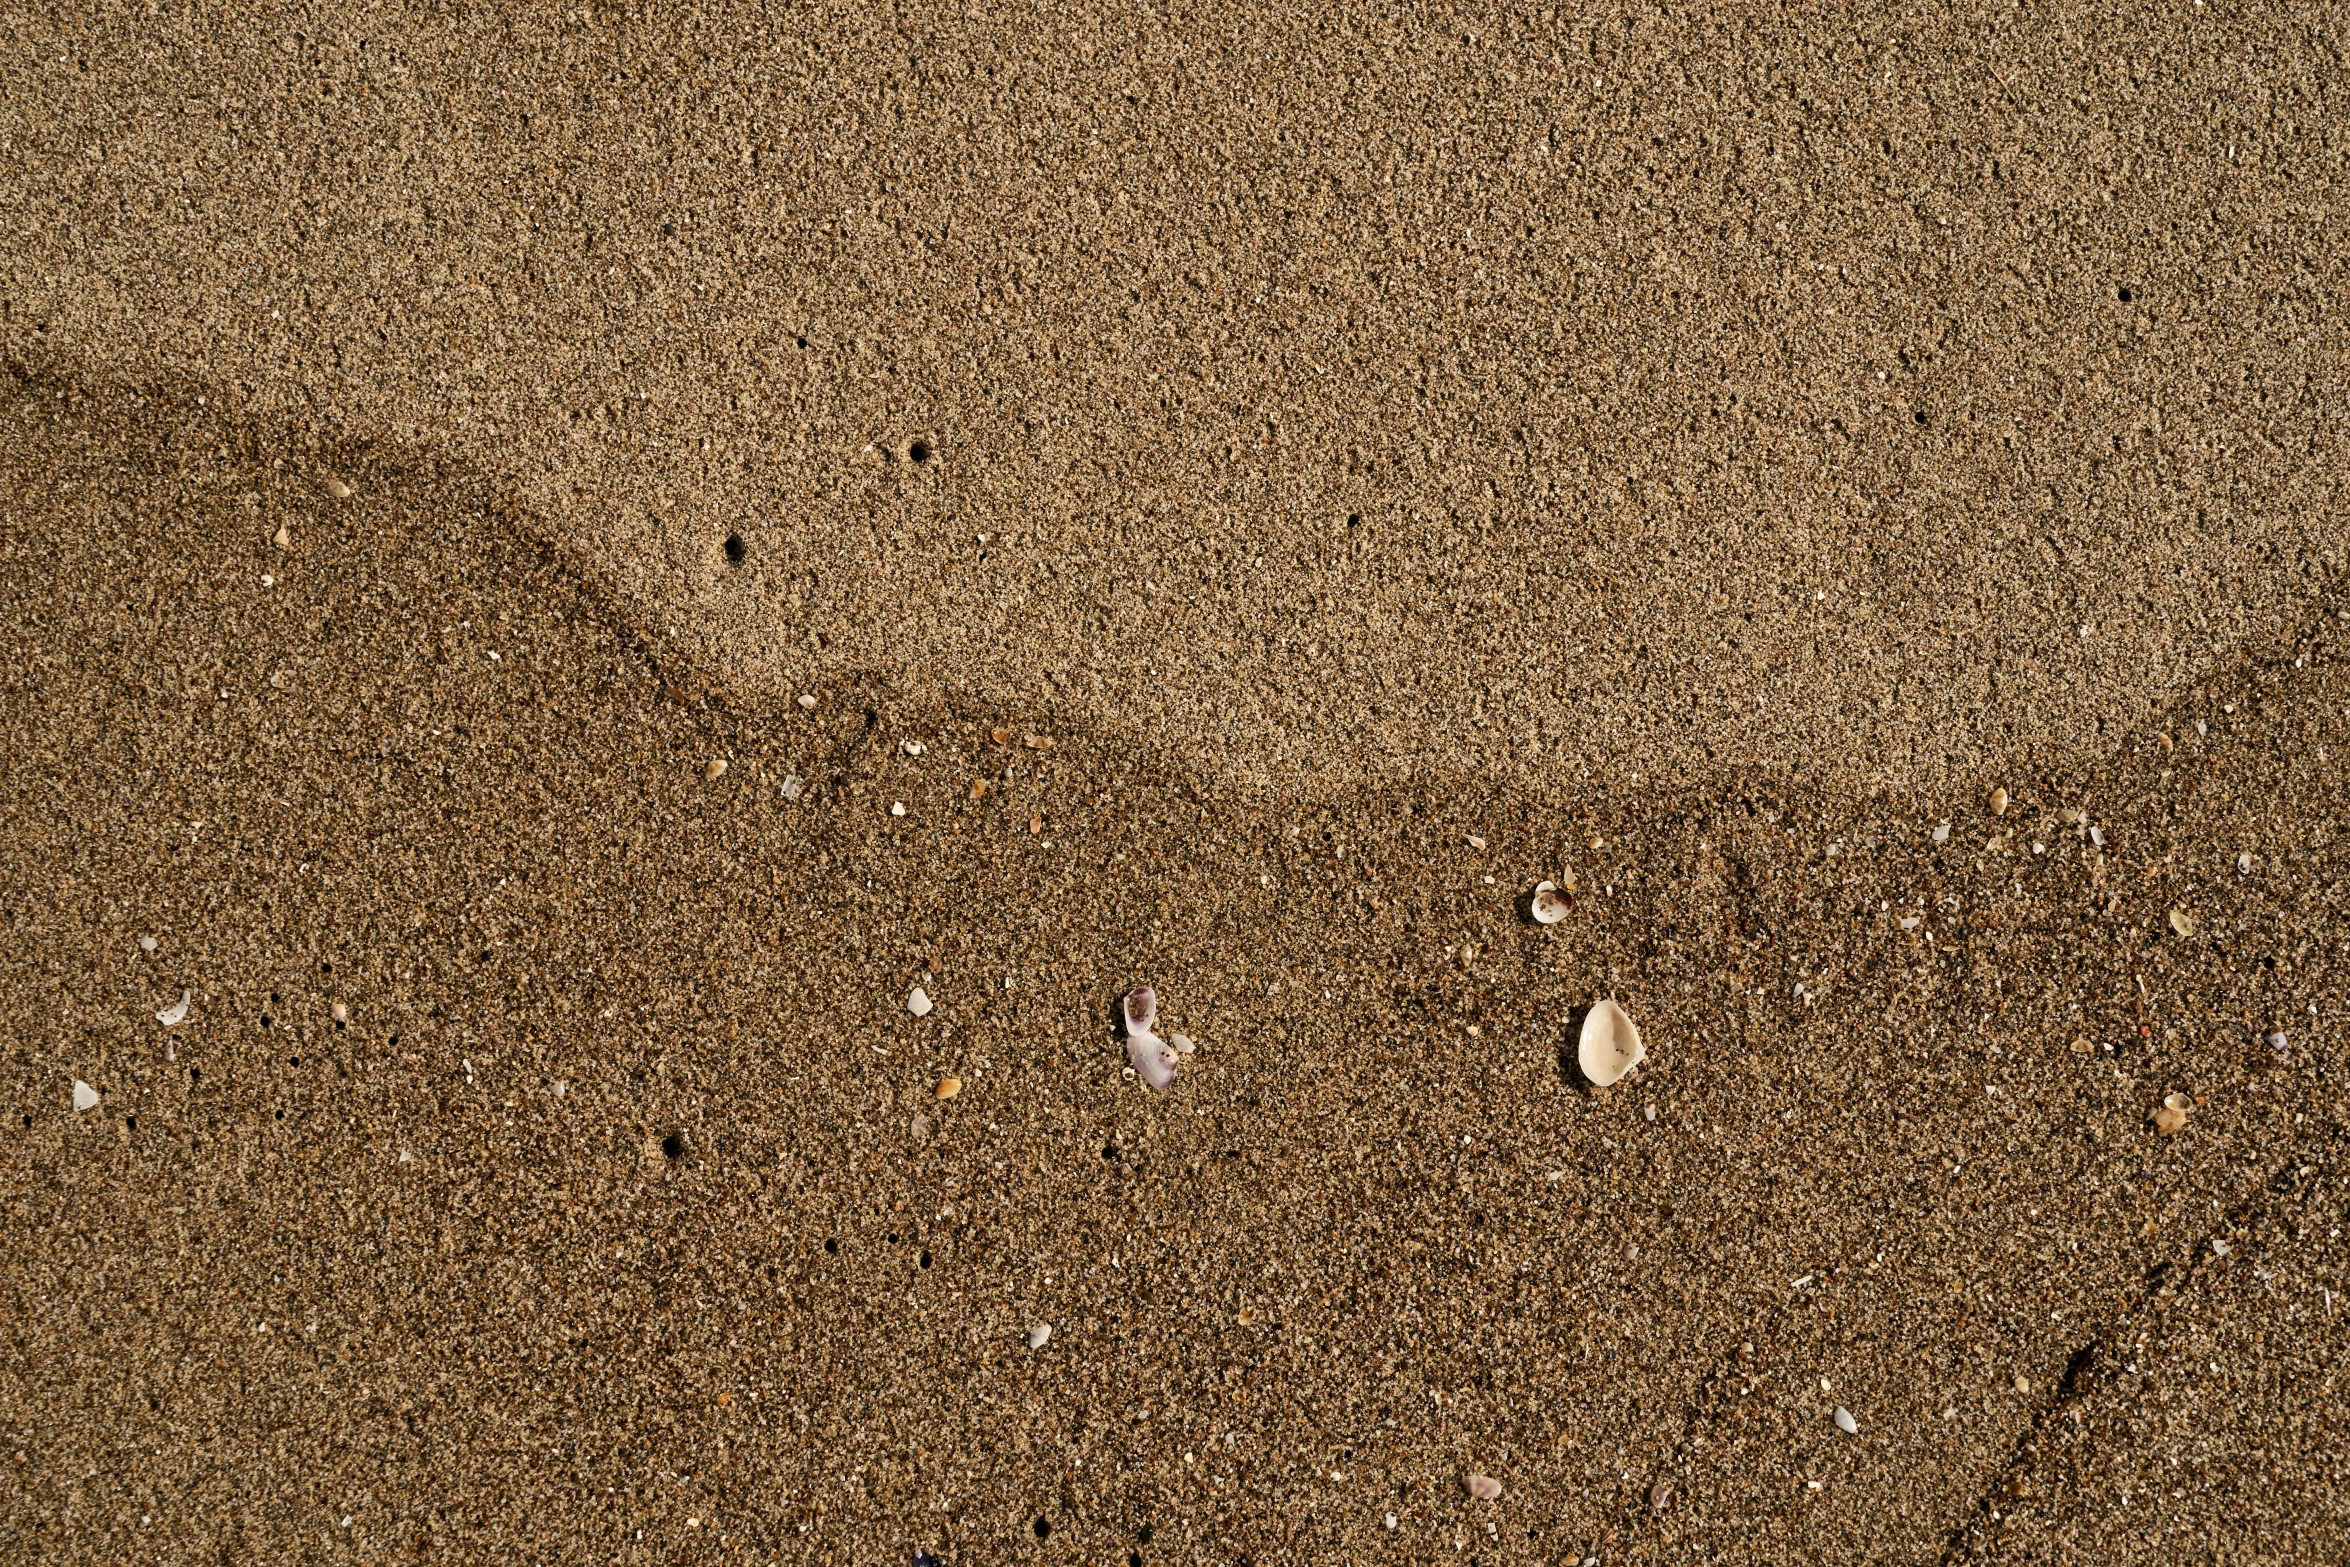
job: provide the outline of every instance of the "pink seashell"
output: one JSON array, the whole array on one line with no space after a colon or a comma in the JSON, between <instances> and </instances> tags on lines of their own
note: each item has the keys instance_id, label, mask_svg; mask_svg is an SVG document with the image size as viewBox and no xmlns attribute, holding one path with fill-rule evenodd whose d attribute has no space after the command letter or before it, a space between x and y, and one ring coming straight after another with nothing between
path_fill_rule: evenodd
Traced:
<instances>
[{"instance_id":1,"label":"pink seashell","mask_svg":"<svg viewBox=\"0 0 2350 1567\"><path fill-rule=\"evenodd\" d=\"M1498 1480L1482 1474L1472 1473L1465 1477L1464 1486L1470 1496L1478 1500L1487 1501L1498 1500L1502 1494L1502 1485Z\"/></svg>"},{"instance_id":2,"label":"pink seashell","mask_svg":"<svg viewBox=\"0 0 2350 1567\"><path fill-rule=\"evenodd\" d=\"M1156 1008L1155 993L1148 987L1138 987L1127 994L1123 1006L1129 1061L1138 1076L1153 1091L1165 1090L1173 1082L1179 1069L1180 1058L1174 1047L1159 1038L1153 1031Z\"/></svg>"}]
</instances>

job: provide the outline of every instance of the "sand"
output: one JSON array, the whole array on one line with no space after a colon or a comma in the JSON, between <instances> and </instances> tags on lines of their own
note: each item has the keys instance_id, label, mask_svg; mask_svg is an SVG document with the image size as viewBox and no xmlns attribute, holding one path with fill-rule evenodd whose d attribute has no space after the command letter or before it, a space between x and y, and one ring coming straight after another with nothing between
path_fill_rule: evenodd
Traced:
<instances>
[{"instance_id":1,"label":"sand","mask_svg":"<svg viewBox=\"0 0 2350 1567\"><path fill-rule=\"evenodd\" d=\"M2050 14L1990 8L1936 16L1190 12L474 17L323 11L252 26L123 12L16 20L0 101L0 473L7 1246L0 1541L26 1559L1065 1561L2315 1560L2346 1554L2343 755L2349 744L2332 73L2305 13ZM1197 1049L1163 1095L1128 1076L1117 998L1142 982ZM1648 1062L1604 1091L1573 1070L1575 1026L1606 995L1640 1021ZM1565 921L1528 918L1541 879L1572 887Z\"/></svg>"}]
</instances>

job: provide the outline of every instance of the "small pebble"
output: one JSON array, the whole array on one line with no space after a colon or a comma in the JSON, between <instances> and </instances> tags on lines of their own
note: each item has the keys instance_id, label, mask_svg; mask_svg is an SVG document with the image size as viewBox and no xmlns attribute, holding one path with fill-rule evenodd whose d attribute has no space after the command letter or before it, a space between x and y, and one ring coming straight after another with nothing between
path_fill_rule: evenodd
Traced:
<instances>
[{"instance_id":1,"label":"small pebble","mask_svg":"<svg viewBox=\"0 0 2350 1567\"><path fill-rule=\"evenodd\" d=\"M2192 937L2196 928L2196 921L2186 910L2175 908L2169 912L2168 923L2175 933L2182 938Z\"/></svg>"},{"instance_id":2,"label":"small pebble","mask_svg":"<svg viewBox=\"0 0 2350 1567\"><path fill-rule=\"evenodd\" d=\"M960 1078L949 1075L941 1078L936 1086L935 1097L938 1101L944 1101L957 1096L963 1087Z\"/></svg>"},{"instance_id":3,"label":"small pebble","mask_svg":"<svg viewBox=\"0 0 2350 1567\"><path fill-rule=\"evenodd\" d=\"M2019 1394L2029 1394L2032 1389L2032 1384L2029 1378L2019 1373L2014 1379L2013 1385L2015 1391Z\"/></svg>"},{"instance_id":4,"label":"small pebble","mask_svg":"<svg viewBox=\"0 0 2350 1567\"><path fill-rule=\"evenodd\" d=\"M2008 792L2002 787L1992 789L1987 802L1991 813L1997 816L2003 816L2007 811L2010 801Z\"/></svg>"},{"instance_id":5,"label":"small pebble","mask_svg":"<svg viewBox=\"0 0 2350 1567\"><path fill-rule=\"evenodd\" d=\"M156 938L150 935L138 938L138 944L143 952L152 954L157 950L159 944Z\"/></svg>"},{"instance_id":6,"label":"small pebble","mask_svg":"<svg viewBox=\"0 0 2350 1567\"><path fill-rule=\"evenodd\" d=\"M892 817L901 818L906 815L906 808L903 802L893 802L889 809L889 813Z\"/></svg>"},{"instance_id":7,"label":"small pebble","mask_svg":"<svg viewBox=\"0 0 2350 1567\"><path fill-rule=\"evenodd\" d=\"M803 694L797 698L797 704L804 710L813 711L817 705L817 698L813 693Z\"/></svg>"},{"instance_id":8,"label":"small pebble","mask_svg":"<svg viewBox=\"0 0 2350 1567\"><path fill-rule=\"evenodd\" d=\"M779 791L786 801L798 799L803 791L803 781L796 775L787 774L780 782Z\"/></svg>"},{"instance_id":9,"label":"small pebble","mask_svg":"<svg viewBox=\"0 0 2350 1567\"><path fill-rule=\"evenodd\" d=\"M1032 1326L1026 1336L1027 1346L1032 1350L1038 1350L1044 1347L1054 1333L1052 1327L1046 1323L1039 1323Z\"/></svg>"},{"instance_id":10,"label":"small pebble","mask_svg":"<svg viewBox=\"0 0 2350 1567\"><path fill-rule=\"evenodd\" d=\"M711 759L704 768L704 775L706 780L714 781L723 775L728 769L728 763L723 759Z\"/></svg>"},{"instance_id":11,"label":"small pebble","mask_svg":"<svg viewBox=\"0 0 2350 1567\"><path fill-rule=\"evenodd\" d=\"M1857 1435L1859 1430L1856 1418L1844 1406L1836 1406L1833 1415L1833 1420L1838 1429L1848 1435Z\"/></svg>"},{"instance_id":12,"label":"small pebble","mask_svg":"<svg viewBox=\"0 0 2350 1567\"><path fill-rule=\"evenodd\" d=\"M96 1107L100 1101L100 1095L91 1085L77 1079L72 1084L72 1102L75 1112L85 1112Z\"/></svg>"},{"instance_id":13,"label":"small pebble","mask_svg":"<svg viewBox=\"0 0 2350 1567\"><path fill-rule=\"evenodd\" d=\"M330 1015L333 1022L340 1023L347 1023L349 1018L349 1012L346 1004L338 1002L331 1006Z\"/></svg>"},{"instance_id":14,"label":"small pebble","mask_svg":"<svg viewBox=\"0 0 2350 1567\"><path fill-rule=\"evenodd\" d=\"M926 1017L933 1009L933 1002L924 989L918 986L911 990L907 1003L908 1010L916 1018Z\"/></svg>"},{"instance_id":15,"label":"small pebble","mask_svg":"<svg viewBox=\"0 0 2350 1567\"><path fill-rule=\"evenodd\" d=\"M1478 1473L1470 1473L1465 1477L1464 1484L1467 1493L1476 1500L1491 1501L1498 1500L1502 1494L1502 1485L1497 1479Z\"/></svg>"}]
</instances>

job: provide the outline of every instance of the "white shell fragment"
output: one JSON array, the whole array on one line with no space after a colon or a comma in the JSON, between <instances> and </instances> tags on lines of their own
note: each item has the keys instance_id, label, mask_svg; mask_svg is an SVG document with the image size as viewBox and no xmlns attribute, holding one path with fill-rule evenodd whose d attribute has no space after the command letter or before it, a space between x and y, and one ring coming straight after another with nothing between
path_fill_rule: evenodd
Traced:
<instances>
[{"instance_id":1,"label":"white shell fragment","mask_svg":"<svg viewBox=\"0 0 2350 1567\"><path fill-rule=\"evenodd\" d=\"M138 945L143 952L151 954L157 950L159 944L156 938L151 935L143 935L138 940Z\"/></svg>"},{"instance_id":2,"label":"white shell fragment","mask_svg":"<svg viewBox=\"0 0 2350 1567\"><path fill-rule=\"evenodd\" d=\"M1037 1323L1028 1330L1025 1341L1031 1350L1038 1350L1044 1347L1051 1337L1053 1332L1051 1325L1046 1323Z\"/></svg>"},{"instance_id":3,"label":"white shell fragment","mask_svg":"<svg viewBox=\"0 0 2350 1567\"><path fill-rule=\"evenodd\" d=\"M933 1002L924 989L918 986L912 989L908 998L907 1007L910 1013L917 1018L926 1017L933 1009Z\"/></svg>"},{"instance_id":4,"label":"white shell fragment","mask_svg":"<svg viewBox=\"0 0 2350 1567\"><path fill-rule=\"evenodd\" d=\"M1123 1008L1128 1058L1133 1069L1152 1091L1165 1090L1173 1081L1181 1064L1177 1049L1154 1033L1156 1007L1155 993L1150 987L1137 987L1124 997Z\"/></svg>"},{"instance_id":5,"label":"white shell fragment","mask_svg":"<svg viewBox=\"0 0 2350 1567\"><path fill-rule=\"evenodd\" d=\"M1833 1420L1838 1429L1848 1435L1857 1435L1859 1430L1857 1421L1850 1411L1842 1406L1836 1406L1833 1415Z\"/></svg>"},{"instance_id":6,"label":"white shell fragment","mask_svg":"<svg viewBox=\"0 0 2350 1567\"><path fill-rule=\"evenodd\" d=\"M779 783L779 792L786 801L797 800L803 791L803 782L797 775L787 774Z\"/></svg>"},{"instance_id":7,"label":"white shell fragment","mask_svg":"<svg viewBox=\"0 0 2350 1567\"><path fill-rule=\"evenodd\" d=\"M155 1014L157 1022L167 1028L175 1026L184 1021L188 1014L191 998L191 993L183 989L183 995L177 1003Z\"/></svg>"},{"instance_id":8,"label":"white shell fragment","mask_svg":"<svg viewBox=\"0 0 2350 1567\"><path fill-rule=\"evenodd\" d=\"M1594 1086L1605 1087L1618 1082L1645 1059L1645 1048L1638 1028L1615 1000L1602 998L1589 1010L1582 1028L1578 1048L1578 1068Z\"/></svg>"},{"instance_id":9,"label":"white shell fragment","mask_svg":"<svg viewBox=\"0 0 2350 1567\"><path fill-rule=\"evenodd\" d=\"M95 1108L100 1103L100 1094L90 1085L78 1079L72 1084L72 1102L75 1112L85 1112Z\"/></svg>"},{"instance_id":10,"label":"white shell fragment","mask_svg":"<svg viewBox=\"0 0 2350 1567\"><path fill-rule=\"evenodd\" d=\"M1471 1473L1464 1477L1464 1487L1472 1498L1483 1501L1496 1501L1502 1494L1502 1485L1498 1480L1480 1473Z\"/></svg>"},{"instance_id":11,"label":"white shell fragment","mask_svg":"<svg viewBox=\"0 0 2350 1567\"><path fill-rule=\"evenodd\" d=\"M1197 1050L1196 1043L1186 1035L1178 1034L1172 1036L1172 1042L1179 1055L1191 1055ZM2280 1035L2273 1036L2275 1042L2279 1042L2278 1048L2282 1048L2281 1040L2284 1036Z\"/></svg>"},{"instance_id":12,"label":"white shell fragment","mask_svg":"<svg viewBox=\"0 0 2350 1567\"><path fill-rule=\"evenodd\" d=\"M1545 880L1537 885L1532 898L1531 915L1537 923L1545 926L1559 923L1567 917L1569 906L1567 899L1552 882Z\"/></svg>"}]
</instances>

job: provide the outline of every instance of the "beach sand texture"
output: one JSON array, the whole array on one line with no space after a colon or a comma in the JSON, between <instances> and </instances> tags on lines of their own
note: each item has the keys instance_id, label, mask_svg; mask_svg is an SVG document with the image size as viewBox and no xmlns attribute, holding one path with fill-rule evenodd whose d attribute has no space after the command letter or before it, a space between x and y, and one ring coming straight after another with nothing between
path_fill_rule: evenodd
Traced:
<instances>
[{"instance_id":1,"label":"beach sand texture","mask_svg":"<svg viewBox=\"0 0 2350 1567\"><path fill-rule=\"evenodd\" d=\"M2344 970L2345 664L2338 31L2317 11L2068 12L1974 11L754 13L288 11L256 24L122 10L13 18L0 79L0 672L0 1070L9 1090L0 1543L23 1559L1054 1561L2318 1560L2345 1554ZM1132 1078L1116 1019L1134 984L1196 1048L1162 1095ZM1639 1022L1648 1060L1603 1091L1573 1067L1582 1010L1607 995Z\"/></svg>"}]
</instances>

